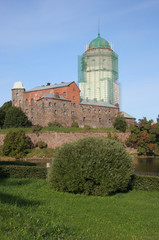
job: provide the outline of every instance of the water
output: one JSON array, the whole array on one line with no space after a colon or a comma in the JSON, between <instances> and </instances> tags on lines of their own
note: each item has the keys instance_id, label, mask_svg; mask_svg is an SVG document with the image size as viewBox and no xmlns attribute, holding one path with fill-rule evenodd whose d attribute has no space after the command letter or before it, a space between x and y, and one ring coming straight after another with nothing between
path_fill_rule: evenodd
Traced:
<instances>
[{"instance_id":1,"label":"water","mask_svg":"<svg viewBox=\"0 0 159 240\"><path fill-rule=\"evenodd\" d=\"M139 174L150 175L159 176L159 160L158 156L157 158L144 157L146 158L136 158L134 162L135 164L135 172Z\"/></svg>"}]
</instances>

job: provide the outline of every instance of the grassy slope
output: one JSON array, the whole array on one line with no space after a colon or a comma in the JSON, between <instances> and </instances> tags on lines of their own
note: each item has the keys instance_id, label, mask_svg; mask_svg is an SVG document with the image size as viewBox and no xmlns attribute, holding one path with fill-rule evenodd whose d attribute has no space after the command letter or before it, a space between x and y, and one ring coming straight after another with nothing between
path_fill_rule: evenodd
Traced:
<instances>
[{"instance_id":1,"label":"grassy slope","mask_svg":"<svg viewBox=\"0 0 159 240\"><path fill-rule=\"evenodd\" d=\"M50 131L51 132L62 132L67 133L74 132L72 133L77 132L117 132L117 130L113 128L93 128L89 129L81 128L72 128L60 127L62 128L56 127L43 127L41 131L39 132L46 132ZM8 132L17 130L17 128L8 128L9 129L0 129L0 134L4 133L8 133ZM23 130L27 133L31 133L32 132L32 128L18 128L19 129Z\"/></svg>"},{"instance_id":2,"label":"grassy slope","mask_svg":"<svg viewBox=\"0 0 159 240\"><path fill-rule=\"evenodd\" d=\"M1 236L3 236L3 240L40 239L60 239L69 240L73 239L98 240L114 240L118 239L139 240L159 240L159 230L158 226L159 220L159 210L158 206L159 200L159 192L150 192L134 191L124 194L119 194L109 197L92 197L81 195L75 195L64 193L59 193L52 191L44 180L10 179L6 179L4 180L0 180L0 222Z\"/></svg>"}]
</instances>

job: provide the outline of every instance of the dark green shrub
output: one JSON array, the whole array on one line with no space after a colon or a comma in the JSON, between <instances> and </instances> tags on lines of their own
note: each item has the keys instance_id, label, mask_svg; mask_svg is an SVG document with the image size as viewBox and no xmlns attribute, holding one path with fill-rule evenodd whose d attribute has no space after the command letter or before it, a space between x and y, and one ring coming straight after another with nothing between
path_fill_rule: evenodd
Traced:
<instances>
[{"instance_id":1,"label":"dark green shrub","mask_svg":"<svg viewBox=\"0 0 159 240\"><path fill-rule=\"evenodd\" d=\"M88 125L85 125L84 128L86 131L91 129L92 128Z\"/></svg>"},{"instance_id":2,"label":"dark green shrub","mask_svg":"<svg viewBox=\"0 0 159 240\"><path fill-rule=\"evenodd\" d=\"M9 128L16 127L14 128L22 127L26 127L30 126L30 123L27 117L24 112L23 112L21 108L12 106L12 108L11 106L7 112L6 111L5 119L3 127L5 128Z\"/></svg>"},{"instance_id":3,"label":"dark green shrub","mask_svg":"<svg viewBox=\"0 0 159 240\"><path fill-rule=\"evenodd\" d=\"M75 128L79 128L79 126L77 122L73 121L71 125L71 127Z\"/></svg>"},{"instance_id":4,"label":"dark green shrub","mask_svg":"<svg viewBox=\"0 0 159 240\"><path fill-rule=\"evenodd\" d=\"M33 145L30 138L27 136L26 136L24 131L22 130L18 130L14 131L10 131L5 137L3 146L2 151L5 156L15 157L17 159L22 158L29 152Z\"/></svg>"},{"instance_id":5,"label":"dark green shrub","mask_svg":"<svg viewBox=\"0 0 159 240\"><path fill-rule=\"evenodd\" d=\"M5 119L5 115L6 115L5 111L0 108L0 128L2 128L4 124Z\"/></svg>"},{"instance_id":6,"label":"dark green shrub","mask_svg":"<svg viewBox=\"0 0 159 240\"><path fill-rule=\"evenodd\" d=\"M36 166L36 163L32 162L22 161L16 160L18 161L0 161L0 165L15 165L18 166L16 165L21 166Z\"/></svg>"},{"instance_id":7,"label":"dark green shrub","mask_svg":"<svg viewBox=\"0 0 159 240\"><path fill-rule=\"evenodd\" d=\"M0 166L0 178L10 177L11 178L24 178L41 179L46 179L47 172L47 168L42 167L30 166Z\"/></svg>"},{"instance_id":8,"label":"dark green shrub","mask_svg":"<svg viewBox=\"0 0 159 240\"><path fill-rule=\"evenodd\" d=\"M118 115L115 119L113 123L114 128L115 128L120 131L123 132L125 132L127 127L127 123L123 115Z\"/></svg>"},{"instance_id":9,"label":"dark green shrub","mask_svg":"<svg viewBox=\"0 0 159 240\"><path fill-rule=\"evenodd\" d=\"M114 140L101 138L95 138L91 137L81 139L76 142L69 143L65 144L55 153L53 161L49 170L48 180L53 189L60 191L76 193L83 193L87 194L104 196L119 191L125 191L127 188L132 174L134 169L130 155L127 153L122 144Z\"/></svg>"},{"instance_id":10,"label":"dark green shrub","mask_svg":"<svg viewBox=\"0 0 159 240\"><path fill-rule=\"evenodd\" d=\"M132 184L132 189L138 190L151 191L159 191L159 177L151 176L135 175L132 177L131 186Z\"/></svg>"},{"instance_id":11,"label":"dark green shrub","mask_svg":"<svg viewBox=\"0 0 159 240\"><path fill-rule=\"evenodd\" d=\"M39 124L37 125L32 126L32 132L34 133L38 136L39 136L39 132L43 129L42 128Z\"/></svg>"},{"instance_id":12,"label":"dark green shrub","mask_svg":"<svg viewBox=\"0 0 159 240\"><path fill-rule=\"evenodd\" d=\"M41 140L42 141L38 141L36 144L36 146L40 148L40 149L47 148L47 143L45 143L45 142Z\"/></svg>"},{"instance_id":13,"label":"dark green shrub","mask_svg":"<svg viewBox=\"0 0 159 240\"><path fill-rule=\"evenodd\" d=\"M52 122L50 122L48 123L48 127L59 127L57 128L63 127L62 124L56 121Z\"/></svg>"}]
</instances>

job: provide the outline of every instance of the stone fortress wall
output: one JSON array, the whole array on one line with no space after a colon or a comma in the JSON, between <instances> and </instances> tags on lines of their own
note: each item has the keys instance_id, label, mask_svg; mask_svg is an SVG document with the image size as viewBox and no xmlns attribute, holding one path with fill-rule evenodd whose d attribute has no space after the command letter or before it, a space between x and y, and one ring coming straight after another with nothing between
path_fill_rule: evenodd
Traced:
<instances>
[{"instance_id":1,"label":"stone fortress wall","mask_svg":"<svg viewBox=\"0 0 159 240\"><path fill-rule=\"evenodd\" d=\"M115 118L119 112L119 108L115 106L108 104L108 106L103 103L103 106L98 106L98 102L94 101L94 105L90 105L89 100L86 100L85 104L80 103L80 91L78 87L75 82L72 82L66 86L63 84L59 87L47 85L40 88L36 88L26 92L21 82L20 83L21 85L14 86L12 90L12 102L14 106L21 107L22 109L28 117L28 118L34 125L38 124L42 126L47 126L49 122L57 121L66 127L70 127L73 121L77 122L80 127L85 127L83 126L88 125L93 128L110 128L113 126L113 122Z\"/></svg>"}]
</instances>

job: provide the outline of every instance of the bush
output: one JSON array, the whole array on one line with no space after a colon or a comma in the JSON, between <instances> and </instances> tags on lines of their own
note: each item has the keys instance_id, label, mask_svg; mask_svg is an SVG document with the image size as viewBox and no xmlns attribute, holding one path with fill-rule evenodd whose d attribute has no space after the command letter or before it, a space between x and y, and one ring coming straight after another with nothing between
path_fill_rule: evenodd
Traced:
<instances>
[{"instance_id":1,"label":"bush","mask_svg":"<svg viewBox=\"0 0 159 240\"><path fill-rule=\"evenodd\" d=\"M3 127L5 128L9 128L16 127L14 128L22 127L26 127L30 126L30 123L27 117L24 112L23 112L21 108L17 107L16 107L12 106L14 107L10 107L8 111L6 112L5 119Z\"/></svg>"},{"instance_id":2,"label":"bush","mask_svg":"<svg viewBox=\"0 0 159 240\"><path fill-rule=\"evenodd\" d=\"M72 128L79 128L79 126L77 122L73 121L71 125Z\"/></svg>"},{"instance_id":3,"label":"bush","mask_svg":"<svg viewBox=\"0 0 159 240\"><path fill-rule=\"evenodd\" d=\"M39 125L36 125L32 126L32 132L36 134L38 137L39 135L39 133L42 129L43 128Z\"/></svg>"},{"instance_id":4,"label":"bush","mask_svg":"<svg viewBox=\"0 0 159 240\"><path fill-rule=\"evenodd\" d=\"M132 174L134 170L131 157L126 151L122 145L122 144L114 140L101 138L95 138L91 137L81 139L76 142L69 143L65 144L58 149L54 156L48 175L48 180L53 189L60 191L75 193L84 193L90 195L98 195L102 196L114 193L118 191L126 191Z\"/></svg>"},{"instance_id":5,"label":"bush","mask_svg":"<svg viewBox=\"0 0 159 240\"><path fill-rule=\"evenodd\" d=\"M8 177L13 178L22 178L39 179L46 179L47 172L47 168L42 167L30 166L0 166L0 178L4 178Z\"/></svg>"},{"instance_id":6,"label":"bush","mask_svg":"<svg viewBox=\"0 0 159 240\"><path fill-rule=\"evenodd\" d=\"M39 149L47 148L47 143L46 143L43 141L38 141L35 146L41 148Z\"/></svg>"},{"instance_id":7,"label":"bush","mask_svg":"<svg viewBox=\"0 0 159 240\"><path fill-rule=\"evenodd\" d=\"M36 163L32 162L22 161L16 160L18 161L0 161L0 165L15 165L18 166L16 165L21 166L36 166Z\"/></svg>"},{"instance_id":8,"label":"bush","mask_svg":"<svg viewBox=\"0 0 159 240\"><path fill-rule=\"evenodd\" d=\"M88 131L89 130L92 128L88 125L85 125L84 128L84 130Z\"/></svg>"},{"instance_id":9,"label":"bush","mask_svg":"<svg viewBox=\"0 0 159 240\"><path fill-rule=\"evenodd\" d=\"M115 119L113 123L114 128L115 128L120 131L123 132L125 132L127 127L127 123L123 115L118 115Z\"/></svg>"},{"instance_id":10,"label":"bush","mask_svg":"<svg viewBox=\"0 0 159 240\"><path fill-rule=\"evenodd\" d=\"M33 145L30 138L27 136L26 136L24 131L22 130L18 130L16 131L11 131L5 136L4 143L2 150L2 153L6 156L15 157L17 159L22 158L29 152Z\"/></svg>"},{"instance_id":11,"label":"bush","mask_svg":"<svg viewBox=\"0 0 159 240\"><path fill-rule=\"evenodd\" d=\"M59 127L57 128L63 127L62 124L56 121L52 122L50 122L48 123L48 127Z\"/></svg>"},{"instance_id":12,"label":"bush","mask_svg":"<svg viewBox=\"0 0 159 240\"><path fill-rule=\"evenodd\" d=\"M159 191L159 177L151 176L150 176L134 175L132 179L132 189L138 190L151 191Z\"/></svg>"}]
</instances>

